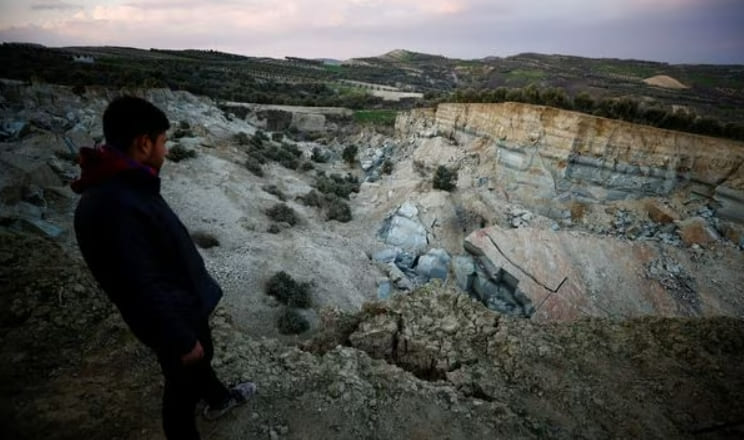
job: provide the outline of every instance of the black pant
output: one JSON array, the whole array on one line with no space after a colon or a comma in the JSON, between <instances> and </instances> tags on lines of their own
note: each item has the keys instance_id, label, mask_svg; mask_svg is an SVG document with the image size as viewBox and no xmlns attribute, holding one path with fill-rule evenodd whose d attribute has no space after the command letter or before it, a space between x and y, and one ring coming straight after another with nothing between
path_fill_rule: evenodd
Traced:
<instances>
[{"instance_id":1,"label":"black pant","mask_svg":"<svg viewBox=\"0 0 744 440\"><path fill-rule=\"evenodd\" d=\"M165 380L162 412L164 432L168 440L198 440L200 437L195 424L195 411L196 405L202 397L210 406L216 406L224 402L230 396L227 388L220 382L211 366L211 362L213 355L213 344L208 323L206 319L196 326L197 337L204 350L204 358L197 363L187 366L183 365L180 359L172 356L157 354Z\"/></svg>"}]
</instances>

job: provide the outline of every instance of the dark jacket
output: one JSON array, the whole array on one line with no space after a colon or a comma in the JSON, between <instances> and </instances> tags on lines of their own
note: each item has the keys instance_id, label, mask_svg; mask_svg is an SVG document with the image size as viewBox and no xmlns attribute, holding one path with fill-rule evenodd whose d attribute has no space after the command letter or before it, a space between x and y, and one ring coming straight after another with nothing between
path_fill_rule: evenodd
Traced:
<instances>
[{"instance_id":1,"label":"dark jacket","mask_svg":"<svg viewBox=\"0 0 744 440\"><path fill-rule=\"evenodd\" d=\"M220 287L207 272L203 261L185 227L160 195L160 179L154 171L134 163L105 148L100 150L83 149L81 155L82 178L73 184L73 188L82 195L75 213L75 231L80 249L89 268L110 299L116 304L123 318L137 337L161 355L182 355L189 352L195 344L197 323L207 318L223 295Z\"/></svg>"}]
</instances>

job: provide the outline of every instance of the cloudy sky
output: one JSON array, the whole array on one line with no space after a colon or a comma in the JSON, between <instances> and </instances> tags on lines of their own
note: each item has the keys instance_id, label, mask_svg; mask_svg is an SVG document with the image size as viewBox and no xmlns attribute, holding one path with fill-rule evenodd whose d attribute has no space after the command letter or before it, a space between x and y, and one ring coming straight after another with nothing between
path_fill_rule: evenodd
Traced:
<instances>
[{"instance_id":1,"label":"cloudy sky","mask_svg":"<svg viewBox=\"0 0 744 440\"><path fill-rule=\"evenodd\" d=\"M0 0L0 41L30 41L52 46L92 45L113 45L139 47L212 49L255 56L281 57L286 56L344 58L376 55L399 48L460 58L478 58L491 55L506 56L524 52L555 53L599 57L648 59L676 63L744 63L744 0L301 0L98 0Z\"/></svg>"}]
</instances>

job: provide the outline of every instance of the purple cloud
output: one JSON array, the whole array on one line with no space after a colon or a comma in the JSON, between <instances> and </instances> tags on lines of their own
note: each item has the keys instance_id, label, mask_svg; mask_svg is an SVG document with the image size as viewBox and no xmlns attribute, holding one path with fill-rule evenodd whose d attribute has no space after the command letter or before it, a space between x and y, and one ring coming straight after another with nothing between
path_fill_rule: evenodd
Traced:
<instances>
[{"instance_id":1,"label":"purple cloud","mask_svg":"<svg viewBox=\"0 0 744 440\"><path fill-rule=\"evenodd\" d=\"M34 3L31 4L30 9L36 11L59 11L74 10L78 10L83 8L83 6L79 4L75 4L58 1L59 2L49 1L48 2Z\"/></svg>"},{"instance_id":2,"label":"purple cloud","mask_svg":"<svg viewBox=\"0 0 744 440\"><path fill-rule=\"evenodd\" d=\"M108 44L140 47L207 48L260 56L292 56L345 58L380 54L393 49L400 48L464 58L478 58L491 55L504 56L526 51L681 62L744 63L744 11L739 0L626 0L622 1L566 0L545 5L544 1L497 2L489 0L297 0L286 2L221 0L205 2L200 0L128 0L87 5L81 10L65 10L66 2L34 3L39 6L58 6L53 16L32 16L27 20L7 21L13 25L0 26L0 39L22 36L27 40L49 45Z\"/></svg>"}]
</instances>

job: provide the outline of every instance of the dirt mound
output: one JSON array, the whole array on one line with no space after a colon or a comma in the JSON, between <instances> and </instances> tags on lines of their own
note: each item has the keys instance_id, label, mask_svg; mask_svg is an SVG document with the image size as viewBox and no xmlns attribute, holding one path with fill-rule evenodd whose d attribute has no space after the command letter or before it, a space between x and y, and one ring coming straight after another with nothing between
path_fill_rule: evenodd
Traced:
<instances>
[{"instance_id":1,"label":"dirt mound","mask_svg":"<svg viewBox=\"0 0 744 440\"><path fill-rule=\"evenodd\" d=\"M677 80L669 76L665 75L658 75L645 79L643 82L649 85L663 88L674 89L687 89L690 88Z\"/></svg>"}]
</instances>

